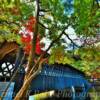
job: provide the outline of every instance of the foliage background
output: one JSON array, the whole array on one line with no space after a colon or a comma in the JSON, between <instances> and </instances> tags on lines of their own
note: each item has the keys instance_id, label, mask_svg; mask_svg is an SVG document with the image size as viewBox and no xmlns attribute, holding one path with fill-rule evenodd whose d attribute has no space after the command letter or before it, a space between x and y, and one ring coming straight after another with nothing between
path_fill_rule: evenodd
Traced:
<instances>
[{"instance_id":1,"label":"foliage background","mask_svg":"<svg viewBox=\"0 0 100 100\"><path fill-rule=\"evenodd\" d=\"M64 0L61 3L61 0L41 0L40 6L41 6L39 21L40 24L41 22L44 26L44 27L39 24L39 32L41 35L41 37L46 37L50 39L51 41L57 37L63 29L65 29L68 24L74 29L77 35L77 36L87 39L88 37L95 38L98 33L100 33L100 8L96 0L71 0L70 2L68 1L65 2ZM35 14L35 6L34 0L29 0L29 3L27 0L23 2L20 0L0 0L0 43L4 42L5 40L9 42L10 41L16 41L18 44L22 45L20 38L20 37L18 34L18 33L21 28L27 21L30 16L34 16ZM100 66L100 44L98 45L96 45L96 43L89 45L86 44L79 48L75 50L69 51L65 51L65 47L61 45L64 41L61 40L63 39L59 39L59 40L54 46L51 50L51 55L49 61L49 63L55 63L55 62L59 63L63 63L63 64L67 63L72 65L78 69L90 74L96 67ZM79 56L80 59L78 60L74 59L73 56ZM69 15L68 10L71 9L72 13L70 13ZM68 33L66 32L64 33L68 35ZM67 42L66 45L68 45Z\"/></svg>"}]
</instances>

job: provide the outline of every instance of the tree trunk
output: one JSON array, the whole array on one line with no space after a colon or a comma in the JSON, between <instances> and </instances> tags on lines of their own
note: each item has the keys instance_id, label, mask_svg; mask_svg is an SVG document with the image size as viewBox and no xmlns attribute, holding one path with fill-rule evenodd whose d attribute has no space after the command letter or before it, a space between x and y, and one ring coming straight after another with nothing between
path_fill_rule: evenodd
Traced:
<instances>
[{"instance_id":1,"label":"tree trunk","mask_svg":"<svg viewBox=\"0 0 100 100\"><path fill-rule=\"evenodd\" d=\"M25 80L23 85L19 92L17 94L15 98L13 99L16 100L25 100L25 99L27 96L27 91L32 80L38 73L38 71L37 71L27 79Z\"/></svg>"},{"instance_id":2,"label":"tree trunk","mask_svg":"<svg viewBox=\"0 0 100 100\"><path fill-rule=\"evenodd\" d=\"M36 66L38 65L35 66L39 68L38 69L32 73L32 74L28 76L26 80L25 80L23 85L19 92L17 94L15 98L13 99L16 100L25 100L25 99L27 95L27 91L31 82L34 77L38 74L42 67L42 63L47 59L45 59L41 61L39 60L40 61L36 63L40 65Z\"/></svg>"},{"instance_id":3,"label":"tree trunk","mask_svg":"<svg viewBox=\"0 0 100 100\"><path fill-rule=\"evenodd\" d=\"M28 63L28 67L27 72L25 76L25 80L28 76L28 74L32 68L34 64L34 60L33 60L35 57L36 44L38 32L38 28L39 16L39 0L36 0L36 7L37 5L36 9L36 13L35 18L36 18L35 29L33 34L33 38L31 42L32 48L30 52Z\"/></svg>"}]
</instances>

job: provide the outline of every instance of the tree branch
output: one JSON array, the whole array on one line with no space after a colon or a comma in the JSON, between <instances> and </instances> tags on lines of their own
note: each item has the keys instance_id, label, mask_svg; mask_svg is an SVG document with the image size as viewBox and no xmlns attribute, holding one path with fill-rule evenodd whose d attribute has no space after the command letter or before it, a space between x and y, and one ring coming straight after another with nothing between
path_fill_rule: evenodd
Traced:
<instances>
[{"instance_id":1,"label":"tree branch","mask_svg":"<svg viewBox=\"0 0 100 100\"><path fill-rule=\"evenodd\" d=\"M49 28L44 25L40 22L37 23L39 24L44 28L50 30Z\"/></svg>"},{"instance_id":2,"label":"tree branch","mask_svg":"<svg viewBox=\"0 0 100 100\"><path fill-rule=\"evenodd\" d=\"M64 32L64 34L71 42L72 43L77 47L79 47L69 36L69 35Z\"/></svg>"},{"instance_id":3,"label":"tree branch","mask_svg":"<svg viewBox=\"0 0 100 100\"><path fill-rule=\"evenodd\" d=\"M64 34L71 42L72 43L77 47L80 47L74 42L73 41L69 36L69 35L64 32L66 28L68 28L69 25L65 27L61 34L62 35L58 37L58 39L52 41L52 43L49 45L53 45L53 41L54 43L56 41ZM51 32L50 28L46 27L46 26L39 22L39 23L43 28L48 29L52 34L52 30ZM48 48L49 49L51 46ZM48 50L47 49L47 51L48 51Z\"/></svg>"},{"instance_id":4,"label":"tree branch","mask_svg":"<svg viewBox=\"0 0 100 100\"><path fill-rule=\"evenodd\" d=\"M96 0L96 2L99 9L100 7L99 0Z\"/></svg>"},{"instance_id":5,"label":"tree branch","mask_svg":"<svg viewBox=\"0 0 100 100\"><path fill-rule=\"evenodd\" d=\"M68 24L57 38L53 40L47 49L43 54L41 54L37 61L30 71L30 72L26 78L24 79L27 79L27 77L31 77L30 76L33 72L34 71L36 70L36 67L40 61L44 56L50 49L54 44L55 43L59 40L64 33L65 29L68 28L69 25Z\"/></svg>"},{"instance_id":6,"label":"tree branch","mask_svg":"<svg viewBox=\"0 0 100 100\"><path fill-rule=\"evenodd\" d=\"M24 83L21 89L18 93L14 99L15 100L24 100L23 97L25 97L26 93L25 91L28 89L29 85L34 77L37 75L42 68L42 65L45 60L45 59L39 62L39 66L37 70L38 71L36 71L27 78Z\"/></svg>"},{"instance_id":7,"label":"tree branch","mask_svg":"<svg viewBox=\"0 0 100 100\"><path fill-rule=\"evenodd\" d=\"M17 98L23 97L23 94L24 96L26 92L29 86L29 85L34 77L36 76L40 68L38 65L40 64L41 60L42 57L43 59L44 55L49 51L47 50L51 50L50 49L54 44L55 43L59 40L64 33L65 29L68 28L69 25L67 25L63 30L59 36L54 40L53 40L45 52L42 54L40 56L37 60L37 61L34 66L33 65L30 71L30 73L28 73L27 77L26 77L23 85L21 89L16 96L14 100L20 100Z\"/></svg>"},{"instance_id":8,"label":"tree branch","mask_svg":"<svg viewBox=\"0 0 100 100\"><path fill-rule=\"evenodd\" d=\"M27 78L27 76L34 64L33 60L35 57L36 43L38 33L38 29L39 15L39 8L40 10L39 5L39 0L36 0L36 7L37 5L36 10L36 18L35 29L33 33L33 37L34 37L31 42L32 48L30 52L28 66L28 68L26 76Z\"/></svg>"},{"instance_id":9,"label":"tree branch","mask_svg":"<svg viewBox=\"0 0 100 100\"><path fill-rule=\"evenodd\" d=\"M53 40L45 52L42 54L40 56L37 60L37 61L30 71L29 75L27 77L28 77L32 74L35 69L36 71L36 67L40 61L44 56L50 49L54 44L55 43L59 40L64 33L65 29L69 27L69 23L63 30L57 38ZM27 79L28 78L26 78L26 79Z\"/></svg>"},{"instance_id":10,"label":"tree branch","mask_svg":"<svg viewBox=\"0 0 100 100\"><path fill-rule=\"evenodd\" d=\"M37 23L42 26L44 29L48 29L51 34L52 34L52 30L51 32L50 28L47 27L40 22Z\"/></svg>"},{"instance_id":11,"label":"tree branch","mask_svg":"<svg viewBox=\"0 0 100 100\"><path fill-rule=\"evenodd\" d=\"M47 53L54 44L55 43L58 41L65 32L65 30L69 27L69 23L63 30L59 36L54 40L53 40L47 49L46 51Z\"/></svg>"}]
</instances>

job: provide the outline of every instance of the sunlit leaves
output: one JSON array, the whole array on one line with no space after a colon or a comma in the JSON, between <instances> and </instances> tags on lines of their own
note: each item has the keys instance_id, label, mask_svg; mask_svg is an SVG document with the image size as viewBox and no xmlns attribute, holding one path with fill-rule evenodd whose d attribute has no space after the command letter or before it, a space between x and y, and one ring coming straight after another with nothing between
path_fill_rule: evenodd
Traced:
<instances>
[{"instance_id":1,"label":"sunlit leaves","mask_svg":"<svg viewBox=\"0 0 100 100\"><path fill-rule=\"evenodd\" d=\"M99 10L97 7L96 2L95 4L95 0L75 0L74 7L75 5L75 10L74 15L76 18L75 17L76 23L75 21L76 24L75 29L77 34L84 35L85 36L89 36L94 35L98 32L95 30L97 29L96 25L97 25L100 19L100 15Z\"/></svg>"},{"instance_id":2,"label":"sunlit leaves","mask_svg":"<svg viewBox=\"0 0 100 100\"><path fill-rule=\"evenodd\" d=\"M45 12L45 16L48 15L49 12L49 16L47 17L50 17L51 15L52 18L50 23L46 23L49 24L53 25L51 24L55 25L55 29L57 26L56 26L59 21L62 25L63 24L66 23L67 19L66 15L64 15L64 7L60 0L47 0L49 1L45 0L40 0L42 1L41 4L42 9L48 10L49 8L49 11L47 12ZM47 18L43 20L45 21L44 22L50 21L51 20Z\"/></svg>"},{"instance_id":3,"label":"sunlit leaves","mask_svg":"<svg viewBox=\"0 0 100 100\"><path fill-rule=\"evenodd\" d=\"M25 3L22 3L20 7L22 19L24 20L29 18L29 17L33 15L34 10L34 6L32 2L32 5L29 5Z\"/></svg>"},{"instance_id":4,"label":"sunlit leaves","mask_svg":"<svg viewBox=\"0 0 100 100\"><path fill-rule=\"evenodd\" d=\"M3 42L4 40L8 41L12 42L10 41L15 41L20 44L21 44L20 38L18 34L19 30L20 30L21 26L22 25L24 24L26 19L27 19L33 14L34 10L34 7L31 2L31 6L26 3L22 3L21 0L1 0L0 3L0 38L1 36L0 41Z\"/></svg>"},{"instance_id":5,"label":"sunlit leaves","mask_svg":"<svg viewBox=\"0 0 100 100\"><path fill-rule=\"evenodd\" d=\"M51 52L50 58L49 59L49 63L53 64L54 63L59 63L60 65L60 63L64 64L68 63L66 64L71 64L72 63L74 59L69 56L64 50L64 47L62 46L60 47L54 47Z\"/></svg>"},{"instance_id":6,"label":"sunlit leaves","mask_svg":"<svg viewBox=\"0 0 100 100\"><path fill-rule=\"evenodd\" d=\"M80 69L79 70L84 72L88 75L91 75L93 70L95 70L99 65L100 67L100 54L99 50L100 52L100 47L96 46L98 47L94 47L94 48L92 47L80 48L76 50L75 51L74 55L78 55L81 59L77 60L74 59L71 52L65 52L63 47L56 47L52 49L51 54L49 59L49 63L53 63L51 64L56 63L69 64L76 68L76 69Z\"/></svg>"},{"instance_id":7,"label":"sunlit leaves","mask_svg":"<svg viewBox=\"0 0 100 100\"><path fill-rule=\"evenodd\" d=\"M74 63L72 64L77 67L79 67L77 68L85 72L86 73L90 73L91 75L91 73L94 69L100 65L100 61L99 63L100 59L100 55L99 50L100 52L100 47L99 46L95 46L93 47L89 47L83 48L76 50L75 54L79 55L81 58L81 60Z\"/></svg>"},{"instance_id":8,"label":"sunlit leaves","mask_svg":"<svg viewBox=\"0 0 100 100\"><path fill-rule=\"evenodd\" d=\"M3 36L0 35L0 43L4 42L4 40Z\"/></svg>"}]
</instances>

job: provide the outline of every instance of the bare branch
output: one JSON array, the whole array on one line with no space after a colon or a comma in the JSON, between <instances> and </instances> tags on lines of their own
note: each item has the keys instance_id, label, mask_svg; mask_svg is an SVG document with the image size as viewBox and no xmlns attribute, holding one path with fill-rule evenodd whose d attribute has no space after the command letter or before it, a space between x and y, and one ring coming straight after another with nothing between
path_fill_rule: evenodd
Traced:
<instances>
[{"instance_id":1,"label":"bare branch","mask_svg":"<svg viewBox=\"0 0 100 100\"><path fill-rule=\"evenodd\" d=\"M46 51L47 53L54 44L55 43L58 41L65 32L65 30L69 27L69 23L63 30L59 36L54 40L53 40L47 49Z\"/></svg>"},{"instance_id":2,"label":"bare branch","mask_svg":"<svg viewBox=\"0 0 100 100\"><path fill-rule=\"evenodd\" d=\"M50 33L51 34L53 34L51 30L50 30L51 29L45 26L45 25L40 22L37 23L40 25L45 29L49 30Z\"/></svg>"},{"instance_id":3,"label":"bare branch","mask_svg":"<svg viewBox=\"0 0 100 100\"><path fill-rule=\"evenodd\" d=\"M36 0L36 6L37 4L36 11L36 18L35 29L33 33L34 38L33 38L31 42L32 48L30 52L28 64L28 68L26 76L27 76L34 64L33 60L35 57L36 43L38 33L38 29L39 15L39 8L40 10L39 5L39 0Z\"/></svg>"},{"instance_id":4,"label":"bare branch","mask_svg":"<svg viewBox=\"0 0 100 100\"><path fill-rule=\"evenodd\" d=\"M79 47L69 36L69 35L64 32L64 34L71 42L72 43L77 47Z\"/></svg>"},{"instance_id":5,"label":"bare branch","mask_svg":"<svg viewBox=\"0 0 100 100\"><path fill-rule=\"evenodd\" d=\"M44 28L50 30L49 28L44 25L40 22L37 23L39 24Z\"/></svg>"},{"instance_id":6,"label":"bare branch","mask_svg":"<svg viewBox=\"0 0 100 100\"><path fill-rule=\"evenodd\" d=\"M61 37L62 35L63 34L66 35L66 36L75 46L80 47L74 43L73 41L69 36L68 34L65 33L64 31L66 30L62 31L62 33L61 36L58 36ZM43 28L48 29L52 33L49 27L49 28L42 24L41 22L38 23L41 25ZM69 25L64 28L64 29L67 29ZM53 42L57 40L53 40ZM51 43L52 46L52 43ZM63 32L64 32L64 33Z\"/></svg>"}]
</instances>

